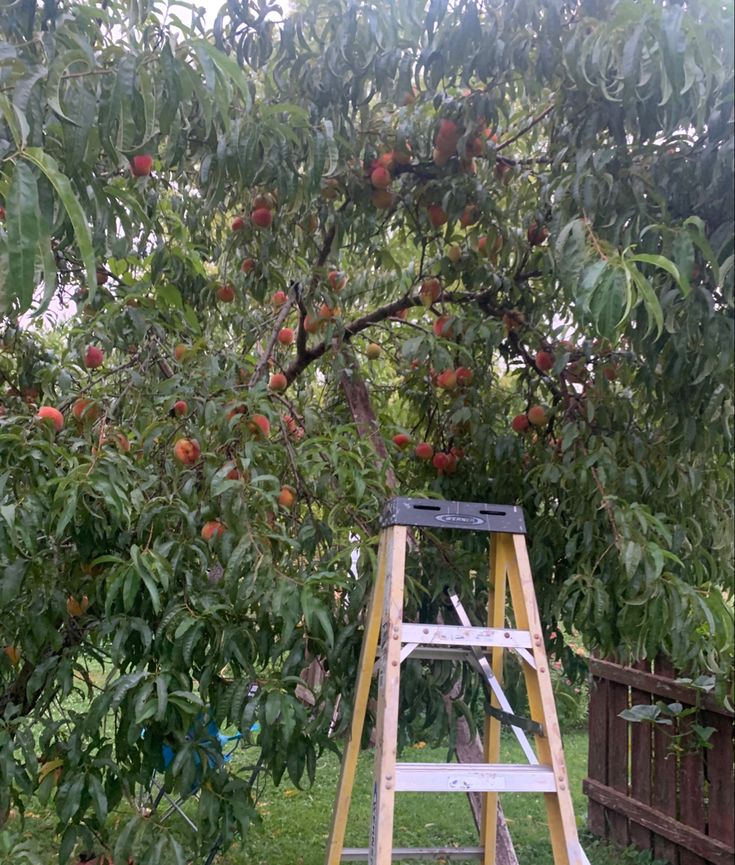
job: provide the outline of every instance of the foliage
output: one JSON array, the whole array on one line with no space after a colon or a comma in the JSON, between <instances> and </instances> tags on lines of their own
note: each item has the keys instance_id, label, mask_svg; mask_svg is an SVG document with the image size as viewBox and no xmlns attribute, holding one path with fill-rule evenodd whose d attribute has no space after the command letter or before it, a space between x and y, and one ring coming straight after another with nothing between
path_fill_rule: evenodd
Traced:
<instances>
[{"instance_id":1,"label":"foliage","mask_svg":"<svg viewBox=\"0 0 735 865\"><path fill-rule=\"evenodd\" d=\"M18 0L4 11L0 49L0 300L4 314L0 374L6 385L0 420L0 601L5 652L0 659L0 813L22 808L36 792L55 804L63 861L77 845L108 845L122 862L133 844L138 862L182 861L185 846L228 845L253 817L250 780L205 768L198 838L180 837L145 819L114 829L110 816L146 786L168 741L179 755L164 777L168 791L190 789L195 743L186 735L208 707L215 721L245 730L259 721L262 772L300 784L312 779L341 696L336 733L347 727L379 511L393 492L523 505L544 626L578 632L589 649L635 658L665 650L682 671L716 673L722 689L731 660L733 203L722 192L732 187L732 4L553 0L370 3L363 0L303 0L287 15L269 1L225 3L210 32L197 9L184 4ZM445 583L453 580L481 617L486 595L483 539L425 534L410 566L407 615L437 616ZM408 676L404 690L406 725L437 712L447 681ZM297 688L301 671L316 656L328 672L310 703ZM40 405L62 409L64 428L35 418ZM533 408L536 425L518 434L509 424ZM422 440L444 456L429 463L413 455ZM403 451L391 439L401 432L411 439ZM294 344L276 339L288 325ZM369 341L382 351L368 361Z\"/></svg>"}]
</instances>

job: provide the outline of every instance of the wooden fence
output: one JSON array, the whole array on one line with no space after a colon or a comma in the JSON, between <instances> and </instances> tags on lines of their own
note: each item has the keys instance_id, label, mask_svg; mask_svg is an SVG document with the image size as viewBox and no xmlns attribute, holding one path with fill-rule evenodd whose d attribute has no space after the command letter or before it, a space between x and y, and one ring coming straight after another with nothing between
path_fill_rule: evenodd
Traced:
<instances>
[{"instance_id":1,"label":"wooden fence","mask_svg":"<svg viewBox=\"0 0 735 865\"><path fill-rule=\"evenodd\" d=\"M671 729L648 723L629 723L618 717L621 711L637 704L681 702L685 707L697 705L696 691L675 682L676 674L665 660L624 667L606 660L590 659L591 687L589 719L589 776L582 785L589 799L589 830L621 846L633 845L675 865L733 865L735 858L735 809L733 775L733 716L707 695L699 700L700 711L679 722L680 734L692 723L715 728L711 749L689 750L678 755L671 750Z\"/></svg>"}]
</instances>

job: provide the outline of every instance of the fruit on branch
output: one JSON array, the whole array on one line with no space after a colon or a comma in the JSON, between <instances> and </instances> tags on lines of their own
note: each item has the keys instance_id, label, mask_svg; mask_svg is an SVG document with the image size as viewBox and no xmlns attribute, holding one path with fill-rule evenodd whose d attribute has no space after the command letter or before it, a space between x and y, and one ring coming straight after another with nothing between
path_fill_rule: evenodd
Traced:
<instances>
[{"instance_id":1,"label":"fruit on branch","mask_svg":"<svg viewBox=\"0 0 735 865\"><path fill-rule=\"evenodd\" d=\"M279 330L277 338L278 342L282 345L286 346L291 345L294 341L294 337L295 337L293 329L289 327L284 327Z\"/></svg>"},{"instance_id":2,"label":"fruit on branch","mask_svg":"<svg viewBox=\"0 0 735 865\"><path fill-rule=\"evenodd\" d=\"M126 435L119 431L105 434L101 437L100 442L101 445L112 444L122 452L129 453L131 448L130 443Z\"/></svg>"},{"instance_id":3,"label":"fruit on branch","mask_svg":"<svg viewBox=\"0 0 735 865\"><path fill-rule=\"evenodd\" d=\"M197 440L192 438L181 438L175 442L173 450L174 458L183 465L195 465L201 454L201 449Z\"/></svg>"},{"instance_id":4,"label":"fruit on branch","mask_svg":"<svg viewBox=\"0 0 735 865\"><path fill-rule=\"evenodd\" d=\"M36 418L45 423L52 424L57 432L63 428L64 424L64 419L62 413L56 408L49 406L41 406L36 414Z\"/></svg>"},{"instance_id":5,"label":"fruit on branch","mask_svg":"<svg viewBox=\"0 0 735 865\"><path fill-rule=\"evenodd\" d=\"M471 159L482 156L485 152L486 145L484 139L480 136L475 136L467 141L465 148L465 154L466 158Z\"/></svg>"},{"instance_id":6,"label":"fruit on branch","mask_svg":"<svg viewBox=\"0 0 735 865\"><path fill-rule=\"evenodd\" d=\"M208 543L213 538L219 538L225 533L225 527L219 520L211 520L204 523L201 530L201 536L204 541Z\"/></svg>"},{"instance_id":7,"label":"fruit on branch","mask_svg":"<svg viewBox=\"0 0 735 865\"><path fill-rule=\"evenodd\" d=\"M372 361L377 359L381 356L382 352L382 348L379 344L375 343L369 343L366 349L366 355L368 360Z\"/></svg>"},{"instance_id":8,"label":"fruit on branch","mask_svg":"<svg viewBox=\"0 0 735 865\"><path fill-rule=\"evenodd\" d=\"M497 260L497 257L501 251L503 246L503 236L499 233L488 235L483 235L478 238L478 253L482 256L488 257L494 264Z\"/></svg>"},{"instance_id":9,"label":"fruit on branch","mask_svg":"<svg viewBox=\"0 0 735 865\"><path fill-rule=\"evenodd\" d=\"M371 199L373 204L377 209L389 209L393 206L395 199L392 193L386 189L374 189Z\"/></svg>"},{"instance_id":10,"label":"fruit on branch","mask_svg":"<svg viewBox=\"0 0 735 865\"><path fill-rule=\"evenodd\" d=\"M271 305L275 308L282 306L286 302L288 298L286 293L281 290L277 290L272 296L270 301Z\"/></svg>"},{"instance_id":11,"label":"fruit on branch","mask_svg":"<svg viewBox=\"0 0 735 865\"><path fill-rule=\"evenodd\" d=\"M266 417L260 414L255 414L248 420L247 425L251 432L258 438L267 438L270 434L270 422Z\"/></svg>"},{"instance_id":12,"label":"fruit on branch","mask_svg":"<svg viewBox=\"0 0 735 865\"><path fill-rule=\"evenodd\" d=\"M612 382L616 380L618 376L618 369L616 365L612 364L609 364L602 367L602 374L607 381Z\"/></svg>"},{"instance_id":13,"label":"fruit on branch","mask_svg":"<svg viewBox=\"0 0 735 865\"><path fill-rule=\"evenodd\" d=\"M216 293L219 300L224 303L231 303L235 297L235 287L230 283L226 283L219 286Z\"/></svg>"},{"instance_id":14,"label":"fruit on branch","mask_svg":"<svg viewBox=\"0 0 735 865\"><path fill-rule=\"evenodd\" d=\"M479 215L477 206L473 204L469 204L465 206L459 220L461 225L466 228L476 223L479 219Z\"/></svg>"},{"instance_id":15,"label":"fruit on branch","mask_svg":"<svg viewBox=\"0 0 735 865\"><path fill-rule=\"evenodd\" d=\"M284 414L282 417L283 422L290 437L297 440L301 440L304 435L304 428L298 424L296 420L289 414Z\"/></svg>"},{"instance_id":16,"label":"fruit on branch","mask_svg":"<svg viewBox=\"0 0 735 865\"><path fill-rule=\"evenodd\" d=\"M529 423L534 426L543 426L547 421L546 413L543 407L534 404L528 411L527 415Z\"/></svg>"},{"instance_id":17,"label":"fruit on branch","mask_svg":"<svg viewBox=\"0 0 735 865\"><path fill-rule=\"evenodd\" d=\"M548 372L554 367L554 355L545 350L541 350L536 353L534 360L537 367L543 372Z\"/></svg>"},{"instance_id":18,"label":"fruit on branch","mask_svg":"<svg viewBox=\"0 0 735 865\"><path fill-rule=\"evenodd\" d=\"M392 180L390 172L386 168L379 164L377 167L373 169L370 175L370 182L374 189L379 190L386 190Z\"/></svg>"},{"instance_id":19,"label":"fruit on branch","mask_svg":"<svg viewBox=\"0 0 735 865\"><path fill-rule=\"evenodd\" d=\"M307 314L304 319L304 328L307 333L314 334L318 333L324 327L325 321L318 318L314 318L309 314Z\"/></svg>"},{"instance_id":20,"label":"fruit on branch","mask_svg":"<svg viewBox=\"0 0 735 865\"><path fill-rule=\"evenodd\" d=\"M446 213L442 207L436 203L428 207L428 216L430 224L435 228L439 228L446 223L448 218Z\"/></svg>"},{"instance_id":21,"label":"fruit on branch","mask_svg":"<svg viewBox=\"0 0 735 865\"><path fill-rule=\"evenodd\" d=\"M415 449L415 453L418 458L424 461L431 460L434 452L433 446L426 442L420 442Z\"/></svg>"},{"instance_id":22,"label":"fruit on branch","mask_svg":"<svg viewBox=\"0 0 735 865\"><path fill-rule=\"evenodd\" d=\"M411 442L410 436L404 433L400 433L393 436L393 442L399 449L404 450Z\"/></svg>"},{"instance_id":23,"label":"fruit on branch","mask_svg":"<svg viewBox=\"0 0 735 865\"><path fill-rule=\"evenodd\" d=\"M74 618L78 618L84 615L89 606L89 598L85 595L80 602L75 597L71 596L68 597L66 603L66 608L69 615Z\"/></svg>"},{"instance_id":24,"label":"fruit on branch","mask_svg":"<svg viewBox=\"0 0 735 865\"><path fill-rule=\"evenodd\" d=\"M513 169L512 165L502 161L497 161L493 169L493 173L496 180L504 185L508 183L512 175Z\"/></svg>"},{"instance_id":25,"label":"fruit on branch","mask_svg":"<svg viewBox=\"0 0 735 865\"><path fill-rule=\"evenodd\" d=\"M18 666L21 658L21 653L19 649L13 645L7 645L3 647L3 651L8 658L12 666Z\"/></svg>"},{"instance_id":26,"label":"fruit on branch","mask_svg":"<svg viewBox=\"0 0 735 865\"><path fill-rule=\"evenodd\" d=\"M323 321L331 320L339 316L340 311L338 307L330 307L328 304L324 303L320 306L317 317Z\"/></svg>"},{"instance_id":27,"label":"fruit on branch","mask_svg":"<svg viewBox=\"0 0 735 865\"><path fill-rule=\"evenodd\" d=\"M445 253L448 259L454 264L458 264L461 258L462 251L460 246L457 244L450 244L447 248Z\"/></svg>"},{"instance_id":28,"label":"fruit on branch","mask_svg":"<svg viewBox=\"0 0 735 865\"><path fill-rule=\"evenodd\" d=\"M472 383L474 375L472 370L463 366L461 366L456 369L456 380L458 385L462 387L467 386Z\"/></svg>"},{"instance_id":29,"label":"fruit on branch","mask_svg":"<svg viewBox=\"0 0 735 865\"><path fill-rule=\"evenodd\" d=\"M225 463L225 467L230 468L224 477L228 480L239 480L243 479L243 476L238 468L234 462Z\"/></svg>"},{"instance_id":30,"label":"fruit on branch","mask_svg":"<svg viewBox=\"0 0 735 865\"><path fill-rule=\"evenodd\" d=\"M529 420L527 414L518 414L512 419L511 424L513 431L520 433L525 432L529 427Z\"/></svg>"},{"instance_id":31,"label":"fruit on branch","mask_svg":"<svg viewBox=\"0 0 735 865\"><path fill-rule=\"evenodd\" d=\"M254 271L256 267L256 263L254 259L250 258L245 258L241 265L241 269L245 274L249 274Z\"/></svg>"},{"instance_id":32,"label":"fruit on branch","mask_svg":"<svg viewBox=\"0 0 735 865\"><path fill-rule=\"evenodd\" d=\"M86 350L84 357L84 366L88 369L94 369L100 367L104 362L104 353L102 349L96 346L90 345Z\"/></svg>"},{"instance_id":33,"label":"fruit on branch","mask_svg":"<svg viewBox=\"0 0 735 865\"><path fill-rule=\"evenodd\" d=\"M453 330L453 324L452 317L447 315L443 315L437 318L433 325L433 332L436 337L449 339L451 337Z\"/></svg>"},{"instance_id":34,"label":"fruit on branch","mask_svg":"<svg viewBox=\"0 0 735 865\"><path fill-rule=\"evenodd\" d=\"M241 216L236 216L232 221L230 227L232 232L238 232L244 230L246 226L245 219Z\"/></svg>"},{"instance_id":35,"label":"fruit on branch","mask_svg":"<svg viewBox=\"0 0 735 865\"><path fill-rule=\"evenodd\" d=\"M445 390L454 390L457 385L457 377L456 372L452 369L446 369L438 375L436 382L438 387Z\"/></svg>"},{"instance_id":36,"label":"fruit on branch","mask_svg":"<svg viewBox=\"0 0 735 865\"><path fill-rule=\"evenodd\" d=\"M275 392L283 392L288 386L288 381L286 375L281 372L276 372L271 375L269 381L269 389Z\"/></svg>"},{"instance_id":37,"label":"fruit on branch","mask_svg":"<svg viewBox=\"0 0 735 865\"><path fill-rule=\"evenodd\" d=\"M437 167L441 167L445 166L448 162L452 154L441 151L437 148L433 148L432 157L433 161Z\"/></svg>"},{"instance_id":38,"label":"fruit on branch","mask_svg":"<svg viewBox=\"0 0 735 865\"><path fill-rule=\"evenodd\" d=\"M190 349L190 345L180 343L175 346L174 353L175 360L180 362L185 356Z\"/></svg>"},{"instance_id":39,"label":"fruit on branch","mask_svg":"<svg viewBox=\"0 0 735 865\"><path fill-rule=\"evenodd\" d=\"M340 189L339 182L334 178L328 178L322 182L321 193L322 196L325 200L332 201L339 197L340 193Z\"/></svg>"},{"instance_id":40,"label":"fruit on branch","mask_svg":"<svg viewBox=\"0 0 735 865\"><path fill-rule=\"evenodd\" d=\"M435 146L441 153L452 154L456 151L462 133L457 124L451 119L445 118L440 123L435 142Z\"/></svg>"},{"instance_id":41,"label":"fruit on branch","mask_svg":"<svg viewBox=\"0 0 735 865\"><path fill-rule=\"evenodd\" d=\"M175 416L180 417L186 415L188 412L188 406L185 400L177 400L174 404L172 408L172 412Z\"/></svg>"},{"instance_id":42,"label":"fruit on branch","mask_svg":"<svg viewBox=\"0 0 735 865\"><path fill-rule=\"evenodd\" d=\"M335 269L328 272L328 281L333 291L338 292L342 290L347 283L347 276L341 271Z\"/></svg>"},{"instance_id":43,"label":"fruit on branch","mask_svg":"<svg viewBox=\"0 0 735 865\"><path fill-rule=\"evenodd\" d=\"M531 246L537 246L543 244L549 236L548 228L545 225L534 222L527 228L527 239Z\"/></svg>"},{"instance_id":44,"label":"fruit on branch","mask_svg":"<svg viewBox=\"0 0 735 865\"><path fill-rule=\"evenodd\" d=\"M101 410L98 404L93 400L89 398L79 398L74 403L72 407L72 414L77 421L85 423L91 423L98 419L101 415Z\"/></svg>"},{"instance_id":45,"label":"fruit on branch","mask_svg":"<svg viewBox=\"0 0 735 865\"><path fill-rule=\"evenodd\" d=\"M265 193L259 193L254 196L252 203L252 210L266 209L271 210L275 207L275 201L273 195Z\"/></svg>"},{"instance_id":46,"label":"fruit on branch","mask_svg":"<svg viewBox=\"0 0 735 865\"><path fill-rule=\"evenodd\" d=\"M136 177L148 176L152 170L153 162L153 157L149 154L140 154L132 157L130 161L131 173Z\"/></svg>"},{"instance_id":47,"label":"fruit on branch","mask_svg":"<svg viewBox=\"0 0 735 865\"><path fill-rule=\"evenodd\" d=\"M430 278L423 281L419 293L419 297L421 302L425 307L429 307L441 297L442 290L440 281L436 278Z\"/></svg>"},{"instance_id":48,"label":"fruit on branch","mask_svg":"<svg viewBox=\"0 0 735 865\"><path fill-rule=\"evenodd\" d=\"M96 278L96 282L98 286L103 286L107 282L109 275L107 271L103 267L98 267L95 274Z\"/></svg>"},{"instance_id":49,"label":"fruit on branch","mask_svg":"<svg viewBox=\"0 0 735 865\"><path fill-rule=\"evenodd\" d=\"M271 210L264 207L262 207L251 211L251 219L254 225L259 228L270 228L273 220L273 215Z\"/></svg>"},{"instance_id":50,"label":"fruit on branch","mask_svg":"<svg viewBox=\"0 0 735 865\"><path fill-rule=\"evenodd\" d=\"M294 488L284 484L281 488L278 498L278 504L287 509L291 509L295 503L296 497Z\"/></svg>"}]
</instances>

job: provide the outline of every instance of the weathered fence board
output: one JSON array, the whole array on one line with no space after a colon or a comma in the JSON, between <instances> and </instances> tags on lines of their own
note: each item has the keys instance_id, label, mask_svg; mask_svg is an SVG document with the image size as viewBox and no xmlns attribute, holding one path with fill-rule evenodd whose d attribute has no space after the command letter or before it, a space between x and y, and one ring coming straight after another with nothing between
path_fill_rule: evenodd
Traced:
<instances>
[{"instance_id":1,"label":"weathered fence board","mask_svg":"<svg viewBox=\"0 0 735 865\"><path fill-rule=\"evenodd\" d=\"M591 687L590 691L588 776L583 785L589 800L589 831L623 846L630 843L676 865L735 865L733 715L711 698L675 681L676 673L664 659L624 667L608 660L590 659ZM624 722L618 714L631 705L650 704L658 699L700 709L670 727ZM694 723L715 728L710 749L693 748L693 738L686 735Z\"/></svg>"}]
</instances>

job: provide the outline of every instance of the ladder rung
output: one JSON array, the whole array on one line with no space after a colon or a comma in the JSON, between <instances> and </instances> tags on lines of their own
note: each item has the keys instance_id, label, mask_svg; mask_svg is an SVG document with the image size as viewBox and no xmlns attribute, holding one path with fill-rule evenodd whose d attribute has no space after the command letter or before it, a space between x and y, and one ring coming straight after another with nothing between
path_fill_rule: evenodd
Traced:
<instances>
[{"instance_id":1,"label":"ladder rung","mask_svg":"<svg viewBox=\"0 0 735 865\"><path fill-rule=\"evenodd\" d=\"M501 646L505 648L532 648L532 641L530 632L516 629L504 629L423 624L407 623L403 622L401 630L401 636L402 642L407 644L411 643L452 646L471 646L486 647Z\"/></svg>"},{"instance_id":2,"label":"ladder rung","mask_svg":"<svg viewBox=\"0 0 735 865\"><path fill-rule=\"evenodd\" d=\"M439 848L423 847L421 848L393 848L392 853L393 861L431 858L444 861L453 861L472 859L481 859L484 853L484 847L445 847ZM367 861L369 857L369 848L345 848L342 854L342 862L348 862Z\"/></svg>"},{"instance_id":3,"label":"ladder rung","mask_svg":"<svg viewBox=\"0 0 735 865\"><path fill-rule=\"evenodd\" d=\"M545 765L535 765L515 764L400 763L396 765L395 791L431 792L555 792L557 788L552 768Z\"/></svg>"}]
</instances>

